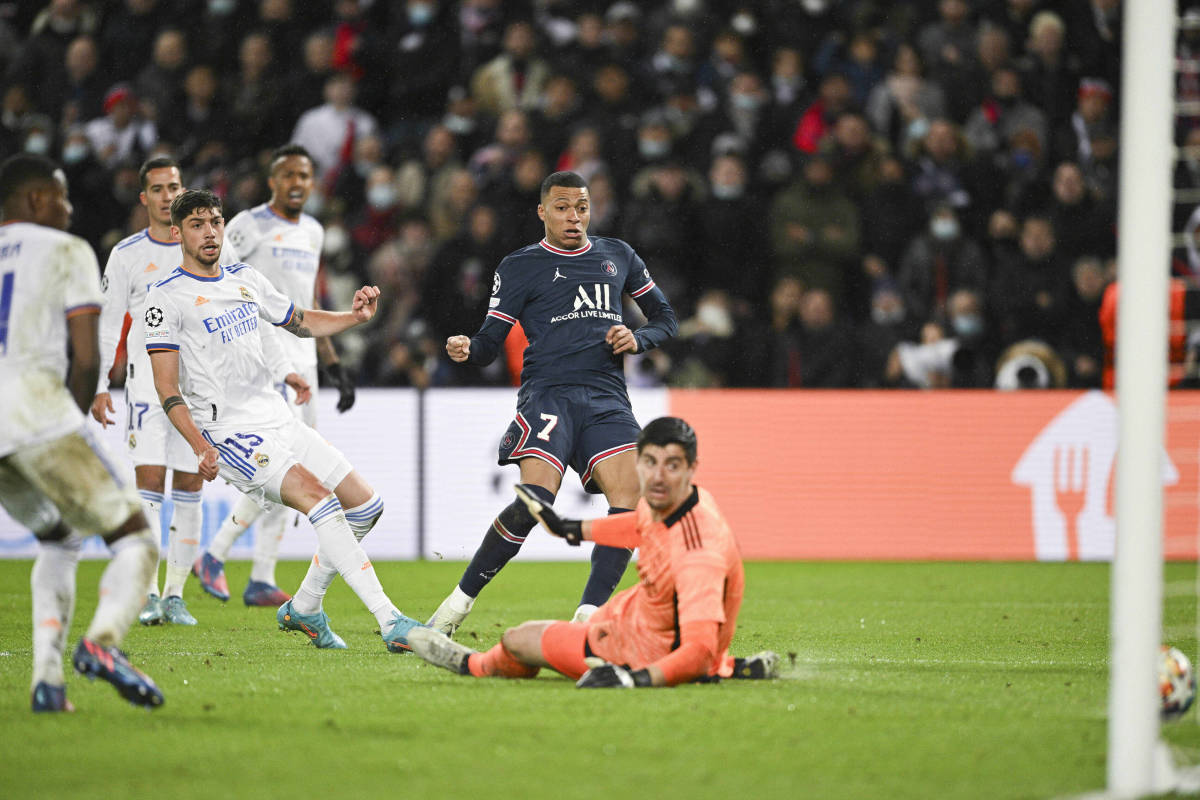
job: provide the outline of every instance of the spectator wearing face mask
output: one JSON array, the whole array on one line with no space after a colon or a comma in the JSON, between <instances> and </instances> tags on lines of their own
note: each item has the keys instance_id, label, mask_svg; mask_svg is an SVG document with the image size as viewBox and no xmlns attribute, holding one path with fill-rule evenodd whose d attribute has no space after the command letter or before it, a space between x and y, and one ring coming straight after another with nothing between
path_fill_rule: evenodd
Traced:
<instances>
[{"instance_id":1,"label":"spectator wearing face mask","mask_svg":"<svg viewBox=\"0 0 1200 800\"><path fill-rule=\"evenodd\" d=\"M983 251L975 241L963 233L957 213L950 205L943 204L936 207L929 219L928 228L913 240L902 257L899 268L898 277L909 314L919 320L928 320L945 315L947 302L954 291L964 288L986 291L988 271Z\"/></svg>"},{"instance_id":2,"label":"spectator wearing face mask","mask_svg":"<svg viewBox=\"0 0 1200 800\"><path fill-rule=\"evenodd\" d=\"M699 210L700 223L694 233L700 240L698 252L701 263L696 276L696 285L708 289L720 289L745 303L760 307L765 303L767 283L770 277L764 205L756 195L747 191L748 179L746 167L741 157L734 153L715 158L709 171L709 191Z\"/></svg>"},{"instance_id":3,"label":"spectator wearing face mask","mask_svg":"<svg viewBox=\"0 0 1200 800\"><path fill-rule=\"evenodd\" d=\"M361 253L370 253L397 236L403 209L399 201L399 194L396 187L394 171L386 165L380 165L373 168L367 176L365 188L365 204L360 212L351 218L350 233L355 246Z\"/></svg>"},{"instance_id":4,"label":"spectator wearing face mask","mask_svg":"<svg viewBox=\"0 0 1200 800\"><path fill-rule=\"evenodd\" d=\"M955 388L985 388L992 385L992 370L999 348L999 343L988 321L983 294L973 289L964 288L956 290L950 297L947 306L948 332L958 345L951 359L951 386Z\"/></svg>"},{"instance_id":5,"label":"spectator wearing face mask","mask_svg":"<svg viewBox=\"0 0 1200 800\"><path fill-rule=\"evenodd\" d=\"M856 372L860 385L864 388L881 388L887 385L885 370L889 356L899 343L916 337L915 326L906 313L903 297L897 284L888 277L876 282L871 295L869 317L857 327L857 363Z\"/></svg>"}]
</instances>

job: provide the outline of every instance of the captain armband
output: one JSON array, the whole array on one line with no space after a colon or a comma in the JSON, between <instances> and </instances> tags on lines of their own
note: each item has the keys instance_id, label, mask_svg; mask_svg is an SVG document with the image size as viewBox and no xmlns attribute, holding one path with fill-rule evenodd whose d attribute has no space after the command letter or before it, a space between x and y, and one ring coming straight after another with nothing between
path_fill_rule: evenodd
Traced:
<instances>
[{"instance_id":1,"label":"captain armband","mask_svg":"<svg viewBox=\"0 0 1200 800\"><path fill-rule=\"evenodd\" d=\"M163 400L162 405L164 412L169 416L170 411L177 406L186 405L185 401L180 395L173 395Z\"/></svg>"}]
</instances>

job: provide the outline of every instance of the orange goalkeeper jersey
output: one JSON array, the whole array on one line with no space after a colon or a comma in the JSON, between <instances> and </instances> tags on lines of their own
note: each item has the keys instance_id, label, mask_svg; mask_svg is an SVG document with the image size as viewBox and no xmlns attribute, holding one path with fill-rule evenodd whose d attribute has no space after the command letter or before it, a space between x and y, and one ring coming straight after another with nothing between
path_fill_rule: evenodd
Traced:
<instances>
[{"instance_id":1,"label":"orange goalkeeper jersey","mask_svg":"<svg viewBox=\"0 0 1200 800\"><path fill-rule=\"evenodd\" d=\"M640 548L637 566L640 582L614 596L589 618L588 645L594 654L610 662L640 669L667 655L680 644L680 626L692 622L718 622L718 648L707 674L717 675L733 638L744 589L744 575L740 552L730 528L709 492L694 486L691 496L671 515L659 523L652 520L650 507L642 498L634 511L592 521L591 535L597 544Z\"/></svg>"}]
</instances>

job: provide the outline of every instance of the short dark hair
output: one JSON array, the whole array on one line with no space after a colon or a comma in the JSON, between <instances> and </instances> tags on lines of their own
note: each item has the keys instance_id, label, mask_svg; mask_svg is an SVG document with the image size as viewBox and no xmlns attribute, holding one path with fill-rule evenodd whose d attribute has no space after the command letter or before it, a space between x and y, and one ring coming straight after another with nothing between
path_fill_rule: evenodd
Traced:
<instances>
[{"instance_id":1,"label":"short dark hair","mask_svg":"<svg viewBox=\"0 0 1200 800\"><path fill-rule=\"evenodd\" d=\"M0 163L0 206L7 204L14 194L31 182L53 182L55 173L59 168L55 162L44 156L27 153L21 153L12 156Z\"/></svg>"},{"instance_id":2,"label":"short dark hair","mask_svg":"<svg viewBox=\"0 0 1200 800\"><path fill-rule=\"evenodd\" d=\"M290 156L299 156L308 159L311 163L315 163L310 153L304 146L293 143L289 143L274 150L271 154L268 169L268 174L273 173L279 161Z\"/></svg>"},{"instance_id":3,"label":"short dark hair","mask_svg":"<svg viewBox=\"0 0 1200 800\"><path fill-rule=\"evenodd\" d=\"M138 173L140 184L144 191L147 186L149 172L156 169L169 168L173 168L180 169L180 165L176 159L170 156L163 155L151 158L144 162L141 166Z\"/></svg>"},{"instance_id":4,"label":"short dark hair","mask_svg":"<svg viewBox=\"0 0 1200 800\"><path fill-rule=\"evenodd\" d=\"M677 444L684 450L685 456L689 464L695 463L697 454L697 439L694 429L683 419L676 417L660 417L647 424L640 433L637 440L637 449L640 454L646 445L654 445L664 447L672 443Z\"/></svg>"},{"instance_id":5,"label":"short dark hair","mask_svg":"<svg viewBox=\"0 0 1200 800\"><path fill-rule=\"evenodd\" d=\"M558 171L551 174L544 179L540 188L540 197L544 198L552 188L557 186L561 187L586 189L588 185L586 181L580 174L570 171Z\"/></svg>"},{"instance_id":6,"label":"short dark hair","mask_svg":"<svg viewBox=\"0 0 1200 800\"><path fill-rule=\"evenodd\" d=\"M194 190L187 190L178 195L171 204L170 213L172 225L179 226L190 214L199 209L215 209L218 213L222 213L223 209L222 203L219 197L211 191L206 189L196 189Z\"/></svg>"}]
</instances>

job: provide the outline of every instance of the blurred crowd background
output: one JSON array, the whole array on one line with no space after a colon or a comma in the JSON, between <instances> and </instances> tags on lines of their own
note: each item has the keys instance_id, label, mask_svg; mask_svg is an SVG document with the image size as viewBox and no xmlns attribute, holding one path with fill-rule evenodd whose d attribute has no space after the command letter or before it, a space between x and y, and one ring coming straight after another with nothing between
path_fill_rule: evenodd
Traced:
<instances>
[{"instance_id":1,"label":"blurred crowd background","mask_svg":"<svg viewBox=\"0 0 1200 800\"><path fill-rule=\"evenodd\" d=\"M571 168L591 182L591 235L622 237L638 251L678 311L681 332L667 347L626 361L630 385L709 387L1099 387L1111 369L1104 342L1112 328L1122 5L1118 0L659 0L652 2L445 0L29 0L0 3L0 153L43 152L64 164L76 212L72 230L92 242L103 265L114 242L146 225L136 172L143 159L164 152L181 159L186 186L211 188L223 196L227 217L266 200L265 164L272 148L297 141L313 153L318 182L306 209L325 225L321 290L325 305L340 308L365 280L381 286L386 301L373 324L338 341L363 386L507 385L520 351L484 370L449 364L442 349L447 335L476 331L486 311L493 270L505 253L541 239L537 187L548 172ZM1200 9L1183 0L1177 57L1177 169L1175 288L1183 299L1200 268L1192 211L1200 202ZM1174 382L1188 384L1191 359L1185 330L1173 339Z\"/></svg>"}]
</instances>

